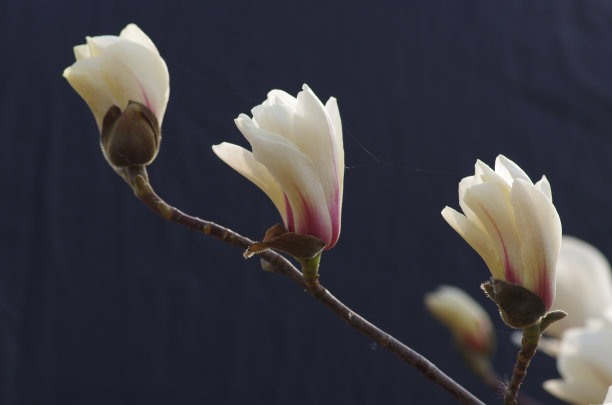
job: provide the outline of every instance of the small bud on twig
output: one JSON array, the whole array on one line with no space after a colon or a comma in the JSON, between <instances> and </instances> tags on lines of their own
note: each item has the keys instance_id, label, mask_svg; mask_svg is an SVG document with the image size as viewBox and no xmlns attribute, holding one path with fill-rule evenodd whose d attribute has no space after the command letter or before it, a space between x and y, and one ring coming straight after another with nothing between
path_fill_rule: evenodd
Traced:
<instances>
[{"instance_id":1,"label":"small bud on twig","mask_svg":"<svg viewBox=\"0 0 612 405\"><path fill-rule=\"evenodd\" d=\"M108 109L103 121L101 135L101 146L107 161L115 168L146 165L150 164L155 158L158 152L161 138L161 132L157 119L150 109L144 105L131 100L123 113L116 105Z\"/></svg>"}]
</instances>

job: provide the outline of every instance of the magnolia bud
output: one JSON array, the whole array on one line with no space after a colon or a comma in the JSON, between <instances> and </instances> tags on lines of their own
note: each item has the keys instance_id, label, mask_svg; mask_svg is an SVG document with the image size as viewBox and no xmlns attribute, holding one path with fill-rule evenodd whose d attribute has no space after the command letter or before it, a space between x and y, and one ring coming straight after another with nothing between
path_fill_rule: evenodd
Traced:
<instances>
[{"instance_id":1,"label":"magnolia bud","mask_svg":"<svg viewBox=\"0 0 612 405\"><path fill-rule=\"evenodd\" d=\"M155 158L158 152L161 139L161 132L157 118L148 107L138 102L130 101L123 112L116 106L111 107L104 116L101 133L101 146L107 161L113 166L117 168L146 165L150 164Z\"/></svg>"}]
</instances>

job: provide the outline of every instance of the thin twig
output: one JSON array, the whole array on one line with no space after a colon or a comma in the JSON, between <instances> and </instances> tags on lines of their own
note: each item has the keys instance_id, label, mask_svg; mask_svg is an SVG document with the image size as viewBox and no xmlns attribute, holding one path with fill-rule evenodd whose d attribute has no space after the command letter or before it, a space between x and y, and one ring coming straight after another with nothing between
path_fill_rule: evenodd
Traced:
<instances>
[{"instance_id":1,"label":"thin twig","mask_svg":"<svg viewBox=\"0 0 612 405\"><path fill-rule=\"evenodd\" d=\"M442 387L463 404L478 405L485 404L443 372L427 359L412 349L368 321L345 305L321 285L316 279L309 282L305 281L300 271L296 268L285 258L276 252L269 250L258 254L263 259L270 263L275 272L282 274L288 277L303 289L307 289L313 297L328 307L351 326L414 367L429 380ZM188 215L164 202L154 191L148 182L142 175L136 175L132 182L135 193L152 211L169 221L180 223L190 229L200 231L221 241L238 247L244 250L254 242L218 224Z\"/></svg>"},{"instance_id":2,"label":"thin twig","mask_svg":"<svg viewBox=\"0 0 612 405\"><path fill-rule=\"evenodd\" d=\"M531 360L535 354L541 333L539 324L523 329L522 347L517 356L517 361L514 367L512 376L510 382L507 387L504 398L504 405L515 405L517 402L517 397L520 386L525 376Z\"/></svg>"},{"instance_id":3,"label":"thin twig","mask_svg":"<svg viewBox=\"0 0 612 405\"><path fill-rule=\"evenodd\" d=\"M493 392L498 395L503 392L505 392L506 387L498 375L495 371L491 369L487 375L478 375L487 387ZM543 405L541 402L534 398L524 392L518 392L517 398L518 402L518 405Z\"/></svg>"}]
</instances>

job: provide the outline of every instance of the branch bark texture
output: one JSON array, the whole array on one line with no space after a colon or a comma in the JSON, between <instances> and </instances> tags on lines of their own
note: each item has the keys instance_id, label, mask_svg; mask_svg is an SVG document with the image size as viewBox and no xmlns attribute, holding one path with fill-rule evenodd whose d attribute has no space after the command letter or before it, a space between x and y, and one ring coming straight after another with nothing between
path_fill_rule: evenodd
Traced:
<instances>
[{"instance_id":1,"label":"branch bark texture","mask_svg":"<svg viewBox=\"0 0 612 405\"><path fill-rule=\"evenodd\" d=\"M272 250L268 250L257 254L270 264L270 269L289 278L301 288L308 290L313 297L328 307L353 328L359 331L415 368L428 379L443 388L463 404L474 405L483 405L485 404L443 372L427 359L389 334L380 329L352 310L334 296L319 283L318 279L306 281L300 271L289 262L286 258ZM190 229L202 232L228 244L233 245L245 251L254 241L218 224L188 215L163 201L154 191L145 176L138 174L132 178L131 184L137 197L143 201L152 211L166 220L178 223Z\"/></svg>"}]
</instances>

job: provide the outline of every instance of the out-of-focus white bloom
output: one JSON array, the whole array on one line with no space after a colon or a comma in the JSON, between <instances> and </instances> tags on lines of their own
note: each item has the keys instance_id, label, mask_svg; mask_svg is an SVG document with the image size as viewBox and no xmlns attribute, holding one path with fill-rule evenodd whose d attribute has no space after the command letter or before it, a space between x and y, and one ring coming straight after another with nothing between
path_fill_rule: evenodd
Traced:
<instances>
[{"instance_id":1,"label":"out-of-focus white bloom","mask_svg":"<svg viewBox=\"0 0 612 405\"><path fill-rule=\"evenodd\" d=\"M541 180L534 184L520 167L500 154L495 161L495 171L478 159L475 168L475 174L461 180L459 184L459 202L463 214L449 207L443 209L442 214L445 219L481 256L489 268L494 278L523 286L540 297L546 305L546 309L550 309L555 297L555 269L561 242L561 221L552 202L550 185L544 175Z\"/></svg>"},{"instance_id":2,"label":"out-of-focus white bloom","mask_svg":"<svg viewBox=\"0 0 612 405\"><path fill-rule=\"evenodd\" d=\"M253 119L242 113L234 122L251 145L252 152L236 145L224 142L213 147L214 152L225 162L264 191L276 206L288 231L317 237L325 242L327 250L334 246L339 237L343 190L344 158L341 121L336 99L331 97L324 106L308 86L304 85L296 98L280 90L271 90L266 101L251 110Z\"/></svg>"},{"instance_id":3,"label":"out-of-focus white bloom","mask_svg":"<svg viewBox=\"0 0 612 405\"><path fill-rule=\"evenodd\" d=\"M102 129L103 118L111 107L116 106L123 112L131 100L144 105L150 109L161 126L169 96L169 74L165 63L152 41L134 24L129 24L121 32L119 36L103 36L87 37L87 43L73 47L76 61L72 66L65 69L63 74L70 84L86 102L94 114L99 129Z\"/></svg>"},{"instance_id":4,"label":"out-of-focus white bloom","mask_svg":"<svg viewBox=\"0 0 612 405\"><path fill-rule=\"evenodd\" d=\"M611 385L608 390L608 392L604 400L604 403L601 405L612 405L612 385Z\"/></svg>"},{"instance_id":5,"label":"out-of-focus white bloom","mask_svg":"<svg viewBox=\"0 0 612 405\"><path fill-rule=\"evenodd\" d=\"M452 332L455 338L461 345L479 353L490 355L491 350L495 343L493 331L492 323L487 313L478 303L462 290L456 287L446 285L442 285L435 291L426 294L424 298L425 305L430 312Z\"/></svg>"},{"instance_id":6,"label":"out-of-focus white bloom","mask_svg":"<svg viewBox=\"0 0 612 405\"><path fill-rule=\"evenodd\" d=\"M579 327L584 325L587 318L599 316L605 308L612 306L612 270L609 263L601 252L591 245L579 239L564 235L562 241L556 276L557 283L555 303L552 308L562 310L568 313L567 317L553 324L546 329L546 333L552 336L560 337L563 331L571 327Z\"/></svg>"},{"instance_id":7,"label":"out-of-focus white bloom","mask_svg":"<svg viewBox=\"0 0 612 405\"><path fill-rule=\"evenodd\" d=\"M544 388L549 392L559 398L570 403L578 405L597 404L601 401L612 382L612 306L602 313L604 314L599 318L589 319L584 327L568 329L562 336L560 348L557 360L557 367L562 379L549 380L544 383Z\"/></svg>"}]
</instances>

